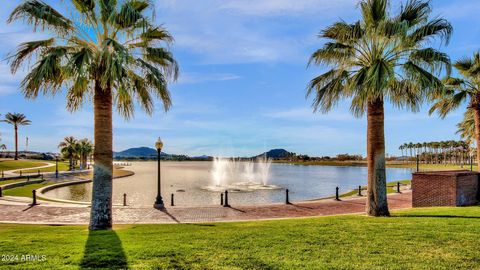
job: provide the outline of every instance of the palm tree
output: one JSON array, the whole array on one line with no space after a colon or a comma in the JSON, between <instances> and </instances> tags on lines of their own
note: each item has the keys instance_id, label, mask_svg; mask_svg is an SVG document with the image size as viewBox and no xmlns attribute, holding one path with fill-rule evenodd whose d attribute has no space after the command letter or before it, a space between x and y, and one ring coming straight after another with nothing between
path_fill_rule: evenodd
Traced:
<instances>
[{"instance_id":1,"label":"palm tree","mask_svg":"<svg viewBox=\"0 0 480 270\"><path fill-rule=\"evenodd\" d=\"M75 167L74 165L74 161L78 153L78 147L77 140L72 136L68 136L70 137L65 137L63 141L59 143L58 147L64 158L68 158L69 160L69 171L73 171Z\"/></svg>"},{"instance_id":2,"label":"palm tree","mask_svg":"<svg viewBox=\"0 0 480 270\"><path fill-rule=\"evenodd\" d=\"M362 20L349 24L343 21L335 23L322 31L319 36L331 40L311 56L310 63L329 65L332 69L312 80L308 86L307 97L315 93L313 105L314 110L328 111L342 99L351 98L351 111L357 116L367 115L367 153L368 173L367 214L375 216L389 216L386 192L384 120L384 102L390 102L399 107L417 111L425 97L443 89L443 83L434 75L445 67L449 72L450 62L448 55L426 46L433 38L439 38L447 43L452 32L452 27L446 20L439 18L429 20L431 9L429 1L411 0L402 6L397 16L391 16L388 10L390 0L360 0L359 5L362 15Z\"/></svg>"},{"instance_id":3,"label":"palm tree","mask_svg":"<svg viewBox=\"0 0 480 270\"><path fill-rule=\"evenodd\" d=\"M467 113L470 118L470 124L473 119L473 124L474 137L478 146L480 142L480 80L478 79L480 74L480 52L475 52L472 59L466 58L459 60L454 63L454 66L458 71L462 78L458 78L448 77L445 81L449 91L439 96L437 101L430 110L431 115L436 111L443 119L447 114L456 109L465 102L468 102ZM477 162L480 162L480 148L477 147Z\"/></svg>"},{"instance_id":4,"label":"palm tree","mask_svg":"<svg viewBox=\"0 0 480 270\"><path fill-rule=\"evenodd\" d=\"M87 139L86 138L81 140L77 142L77 148L80 160L80 168L82 169L86 168L88 156L92 153L94 148L92 143Z\"/></svg>"},{"instance_id":5,"label":"palm tree","mask_svg":"<svg viewBox=\"0 0 480 270\"><path fill-rule=\"evenodd\" d=\"M3 122L13 125L14 129L15 137L15 160L18 160L18 127L21 126L30 125L31 121L27 119L25 115L20 113L7 113Z\"/></svg>"},{"instance_id":6,"label":"palm tree","mask_svg":"<svg viewBox=\"0 0 480 270\"><path fill-rule=\"evenodd\" d=\"M32 55L36 55L36 62L22 82L21 87L26 98L36 98L40 93L53 95L61 90L64 85L67 89L67 107L71 112L79 109L84 102L93 101L94 115L94 160L95 164L93 182L91 215L89 228L92 230L112 228L112 177L113 167L112 144L112 110L114 106L121 115L128 119L133 116L135 99L149 115L154 111L154 96L162 100L164 109L168 110L171 105L170 95L168 89L168 80L177 78L178 66L167 46L174 41L172 37L162 26L153 25L153 1L145 0L104 0L100 1L86 0L71 0L67 9L71 13L68 18L49 5L39 0L27 0L16 7L10 15L8 22L21 20L33 25L34 29L49 29L54 35L48 39L21 43L16 53L10 57L11 69L14 74L21 64Z\"/></svg>"},{"instance_id":7,"label":"palm tree","mask_svg":"<svg viewBox=\"0 0 480 270\"><path fill-rule=\"evenodd\" d=\"M476 140L475 135L475 126L474 111L470 109L469 109L464 113L464 117L461 122L457 124L457 128L458 128L457 132L461 137L464 140L470 145L474 145Z\"/></svg>"},{"instance_id":8,"label":"palm tree","mask_svg":"<svg viewBox=\"0 0 480 270\"><path fill-rule=\"evenodd\" d=\"M412 152L414 146L415 145L411 142L407 144L407 146L410 151L410 161L413 157L413 153Z\"/></svg>"},{"instance_id":9,"label":"palm tree","mask_svg":"<svg viewBox=\"0 0 480 270\"><path fill-rule=\"evenodd\" d=\"M424 164L427 164L428 162L427 158L428 154L427 147L428 143L426 142L425 142L421 143L421 144L423 148L422 152L423 151Z\"/></svg>"},{"instance_id":10,"label":"palm tree","mask_svg":"<svg viewBox=\"0 0 480 270\"><path fill-rule=\"evenodd\" d=\"M6 150L7 149L5 144L0 144L0 150ZM0 143L1 141L1 132L0 134ZM0 115L1 117L1 113Z\"/></svg>"}]
</instances>

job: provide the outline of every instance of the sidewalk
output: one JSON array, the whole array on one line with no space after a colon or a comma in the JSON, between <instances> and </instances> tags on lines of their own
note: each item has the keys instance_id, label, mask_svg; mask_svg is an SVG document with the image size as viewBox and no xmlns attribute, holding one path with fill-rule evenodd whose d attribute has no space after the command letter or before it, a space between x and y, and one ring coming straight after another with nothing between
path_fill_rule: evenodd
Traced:
<instances>
[{"instance_id":1,"label":"sidewalk","mask_svg":"<svg viewBox=\"0 0 480 270\"><path fill-rule=\"evenodd\" d=\"M351 197L338 201L328 199L312 202L304 202L287 205L282 204L259 206L241 206L223 207L219 206L203 207L169 207L164 211L160 211L153 208L137 207L113 207L114 224L152 224L220 222L262 220L335 215L365 213L366 197ZM39 205L32 207L28 205L31 200L10 197L0 198L0 223L53 224L88 224L90 212L90 206L65 204L49 202L43 202ZM392 194L388 196L390 210L411 208L411 191L405 191L400 194Z\"/></svg>"}]
</instances>

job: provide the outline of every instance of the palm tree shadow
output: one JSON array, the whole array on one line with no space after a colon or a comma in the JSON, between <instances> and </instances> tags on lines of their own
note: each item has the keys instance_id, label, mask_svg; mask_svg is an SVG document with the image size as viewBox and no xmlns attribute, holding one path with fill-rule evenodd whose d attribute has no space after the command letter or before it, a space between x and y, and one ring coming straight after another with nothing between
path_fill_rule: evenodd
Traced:
<instances>
[{"instance_id":1,"label":"palm tree shadow","mask_svg":"<svg viewBox=\"0 0 480 270\"><path fill-rule=\"evenodd\" d=\"M85 245L84 256L80 264L80 269L127 269L128 267L127 259L120 240L115 231L111 230L107 230L103 231L90 231Z\"/></svg>"}]
</instances>

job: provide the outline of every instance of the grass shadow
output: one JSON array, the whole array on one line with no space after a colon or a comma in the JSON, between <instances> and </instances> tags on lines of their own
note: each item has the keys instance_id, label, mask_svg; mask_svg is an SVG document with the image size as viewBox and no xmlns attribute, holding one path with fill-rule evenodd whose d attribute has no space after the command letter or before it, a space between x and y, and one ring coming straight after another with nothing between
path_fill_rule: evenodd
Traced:
<instances>
[{"instance_id":1,"label":"grass shadow","mask_svg":"<svg viewBox=\"0 0 480 270\"><path fill-rule=\"evenodd\" d=\"M121 241L114 230L107 230L103 231L90 231L85 246L84 255L80 265L80 269L127 269L128 267L127 259L123 249Z\"/></svg>"}]
</instances>

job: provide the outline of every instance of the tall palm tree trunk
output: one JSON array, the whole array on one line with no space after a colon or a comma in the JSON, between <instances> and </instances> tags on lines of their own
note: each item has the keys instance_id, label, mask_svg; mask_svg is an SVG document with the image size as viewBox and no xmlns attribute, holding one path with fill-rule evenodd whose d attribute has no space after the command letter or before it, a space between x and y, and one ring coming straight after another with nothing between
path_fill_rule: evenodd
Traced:
<instances>
[{"instance_id":1,"label":"tall palm tree trunk","mask_svg":"<svg viewBox=\"0 0 480 270\"><path fill-rule=\"evenodd\" d=\"M18 128L16 124L15 124L14 128L15 136L15 153L14 160L18 160Z\"/></svg>"},{"instance_id":2,"label":"tall palm tree trunk","mask_svg":"<svg viewBox=\"0 0 480 270\"><path fill-rule=\"evenodd\" d=\"M111 88L102 89L98 80L95 84L94 103L94 141L95 145L94 154L94 159L95 163L93 181L92 200L90 224L90 230L109 229L112 227L112 174L113 170L112 141L113 137L112 126L112 97Z\"/></svg>"},{"instance_id":3,"label":"tall palm tree trunk","mask_svg":"<svg viewBox=\"0 0 480 270\"><path fill-rule=\"evenodd\" d=\"M475 114L474 112L475 131L475 135L477 147L477 161L480 161L480 105L474 105L473 107ZM478 164L477 169L478 170L480 171L480 164Z\"/></svg>"},{"instance_id":4,"label":"tall palm tree trunk","mask_svg":"<svg viewBox=\"0 0 480 270\"><path fill-rule=\"evenodd\" d=\"M368 114L367 119L368 123L367 130L367 155L368 177L367 202L367 214L371 216L389 216L386 187L385 154L384 123L384 107L383 100L378 99L368 103Z\"/></svg>"}]
</instances>

